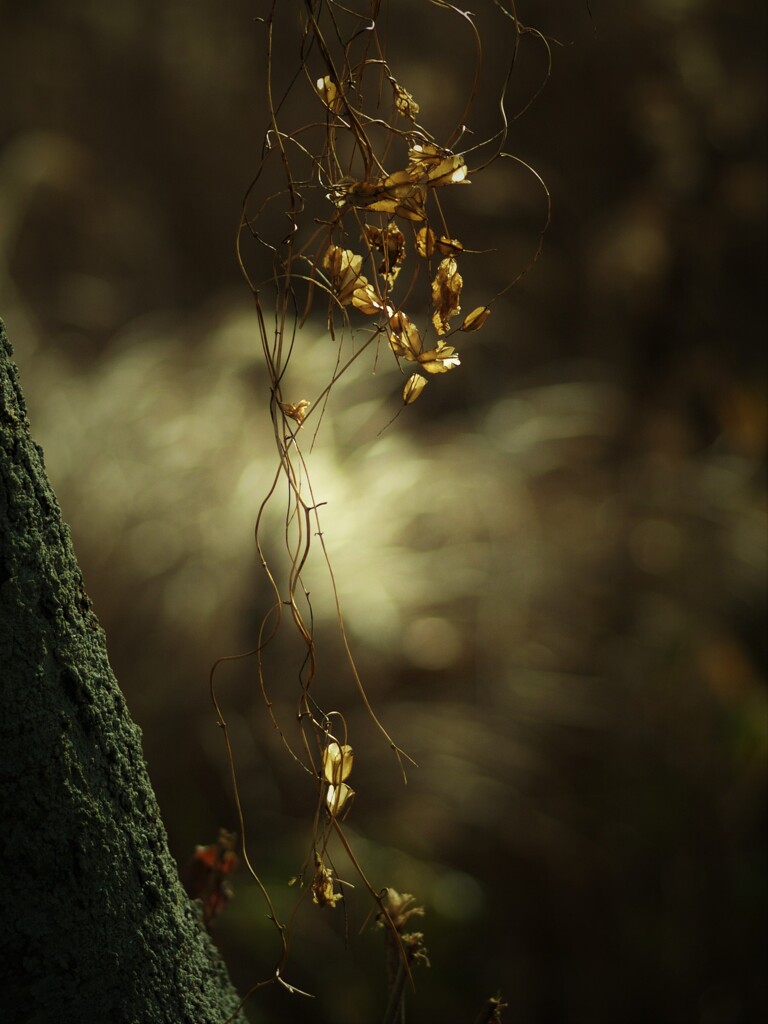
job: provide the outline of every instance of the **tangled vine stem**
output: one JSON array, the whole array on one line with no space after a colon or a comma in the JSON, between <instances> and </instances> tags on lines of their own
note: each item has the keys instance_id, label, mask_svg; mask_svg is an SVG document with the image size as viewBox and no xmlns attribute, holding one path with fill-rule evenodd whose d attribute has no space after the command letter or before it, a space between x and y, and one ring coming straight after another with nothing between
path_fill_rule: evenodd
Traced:
<instances>
[{"instance_id":1,"label":"tangled vine stem","mask_svg":"<svg viewBox=\"0 0 768 1024\"><path fill-rule=\"evenodd\" d=\"M370 702L351 651L321 521L307 460L336 383L365 353L386 357L392 371L406 375L398 414L418 399L429 382L461 366L456 339L483 329L497 301L537 260L550 216L550 196L541 178L524 160L505 151L509 125L507 95L521 40L530 35L551 57L547 39L518 20L514 2L486 1L498 13L499 32L510 32L509 57L498 84L497 129L477 142L471 126L484 68L481 35L473 15L444 0L429 0L438 19L447 16L468 30L473 60L466 99L452 128L439 140L427 129L427 113L395 75L379 25L390 12L382 0L340 4L334 0L304 0L300 28L294 42L296 66L288 71L283 58L297 8L272 0L264 18L268 120L260 164L244 198L237 236L237 260L252 294L269 386L269 407L277 453L277 470L256 518L255 545L273 597L252 651L219 660L209 674L211 697L224 738L239 820L244 862L258 884L282 944L274 974L251 991L274 982L297 992L284 978L291 929L281 924L247 849L248 839L234 752L217 689L218 675L225 663L254 658L260 694L272 725L296 765L312 778L318 792L309 853L297 878L303 888L290 921L309 891L315 904L332 907L344 897L330 862L329 841L335 836L373 901L399 955L403 978L412 978L407 954L380 892L370 884L340 825L354 794L348 782L353 756L343 713L324 709L316 685L317 658L312 606L303 577L317 538L333 596L339 633L353 687L373 725L394 754L405 782L407 763L416 764L391 735ZM451 233L448 215L455 190L468 188L493 163L505 160L531 174L545 197L541 234L530 261L506 286L461 317L465 267L470 272L487 250L471 248ZM271 699L276 683L265 667L263 652L285 626L292 629L303 651L298 670L295 712L299 741L291 739ZM310 399L292 392L288 366L301 360L302 330L310 317L323 316L328 338L328 373ZM264 524L266 510L283 494L283 544L289 564L282 580L272 568ZM314 432L304 447L305 426L315 416Z\"/></svg>"}]
</instances>

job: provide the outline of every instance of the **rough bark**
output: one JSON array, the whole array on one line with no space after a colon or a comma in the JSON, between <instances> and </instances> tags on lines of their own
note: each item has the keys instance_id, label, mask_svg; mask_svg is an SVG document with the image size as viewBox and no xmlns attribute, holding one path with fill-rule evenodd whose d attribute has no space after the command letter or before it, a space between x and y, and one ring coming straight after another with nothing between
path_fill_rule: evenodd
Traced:
<instances>
[{"instance_id":1,"label":"rough bark","mask_svg":"<svg viewBox=\"0 0 768 1024\"><path fill-rule=\"evenodd\" d=\"M133 724L108 661L104 635L87 598L69 533L45 473L42 451L31 439L22 392L4 328L0 320L0 695L0 780L3 808L4 921L0 934L0 1019L15 1024L155 1024L222 1024L239 1002L217 953L179 882L142 757L139 729Z\"/></svg>"}]
</instances>

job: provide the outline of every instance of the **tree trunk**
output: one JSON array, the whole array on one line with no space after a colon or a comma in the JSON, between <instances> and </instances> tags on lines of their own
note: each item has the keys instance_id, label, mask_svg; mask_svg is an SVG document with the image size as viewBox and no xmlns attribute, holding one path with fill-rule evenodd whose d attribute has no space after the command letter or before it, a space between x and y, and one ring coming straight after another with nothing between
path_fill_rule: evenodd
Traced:
<instances>
[{"instance_id":1,"label":"tree trunk","mask_svg":"<svg viewBox=\"0 0 768 1024\"><path fill-rule=\"evenodd\" d=\"M141 753L139 730L131 721L107 657L105 637L91 609L66 525L45 473L42 452L31 440L24 401L5 330L0 320L0 695L0 782L2 786L4 855L3 922L0 932L0 1018L10 1024L223 1024L239 1003L224 966L180 884Z\"/></svg>"}]
</instances>

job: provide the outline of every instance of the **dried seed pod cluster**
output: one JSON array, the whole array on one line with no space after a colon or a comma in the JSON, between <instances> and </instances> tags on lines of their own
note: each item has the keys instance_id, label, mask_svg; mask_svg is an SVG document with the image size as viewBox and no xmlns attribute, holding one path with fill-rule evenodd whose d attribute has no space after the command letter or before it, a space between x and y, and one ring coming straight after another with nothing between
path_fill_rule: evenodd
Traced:
<instances>
[{"instance_id":1,"label":"dried seed pod cluster","mask_svg":"<svg viewBox=\"0 0 768 1024\"><path fill-rule=\"evenodd\" d=\"M497 159L509 157L533 173L545 191L549 223L549 196L539 176L520 159L504 152L509 122L504 99L520 37L531 32L501 0L492 5L509 37L509 59L499 94L501 128L485 139L473 133L471 112L480 81L482 47L472 14L441 2L432 6L460 16L475 38L477 59L466 103L439 145L418 119L423 116L415 97L394 78L377 24L385 6L378 0L349 5L313 0L288 15L279 0L268 0L264 22L268 121L260 163L245 196L238 235L237 257L256 304L258 329L269 380L269 401L279 466L256 517L255 543L273 598L252 651L265 712L292 759L318 789L308 854L295 880L308 883L314 905L334 907L343 897L330 843L339 843L380 912L379 921L388 932L393 970L388 1021L400 1014L395 982L403 986L413 964L426 958L421 933L406 929L420 911L410 896L372 886L353 853L343 820L355 796L349 782L354 759L343 710L327 710L308 583L308 563L318 538L334 598L348 674L375 730L396 757L403 779L410 756L399 746L369 700L349 645L336 586L323 535L320 508L310 477L309 457L331 390L363 351L386 352L404 371L403 408L417 400L430 380L460 366L454 334L477 332L488 319L493 298L462 317L463 287L471 253L446 222L452 187L470 185L469 151L473 178ZM303 361L301 329L320 302L325 305L331 345L319 353L329 369L315 386L317 365L306 359L303 379L318 389L307 398L291 393L290 363ZM286 628L298 644L296 716L286 720L283 700L273 700L279 672L262 651ZM271 979L294 994L299 991L285 980L293 915L283 924L242 843L244 863L259 886L283 950ZM218 666L235 659L221 658L210 672L211 697L225 738L237 805L243 819L237 774L216 684ZM299 29L300 74L278 66L278 36ZM212 913L228 895L224 876L235 862L229 853L216 861L217 879L209 904ZM276 542L267 529L267 509L285 498L282 538ZM308 446L298 431L316 413L317 427ZM286 569L275 570L272 547L277 542L284 550ZM208 847L196 858L199 871L214 853ZM331 721L341 741L329 732ZM271 266L265 277L263 257Z\"/></svg>"},{"instance_id":2,"label":"dried seed pod cluster","mask_svg":"<svg viewBox=\"0 0 768 1024\"><path fill-rule=\"evenodd\" d=\"M463 279L456 259L465 250L460 240L437 234L428 224L426 205L430 190L457 184L469 184L466 158L423 139L410 144L407 167L392 174L361 180L342 179L331 186L328 197L339 210L339 219L350 210L382 214L382 224L362 223L361 239L368 251L371 274L363 275L364 255L331 243L322 256L321 267L336 303L369 316L378 316L394 357L415 363L428 374L442 374L460 365L459 353L443 339L453 330L451 322L459 313ZM430 261L436 253L442 256L431 281L430 295L432 308L431 325L437 335L434 345L425 345L423 334L395 301L392 292L408 253L406 235L397 222L398 218L406 222L403 226L411 231L413 252L422 260ZM403 390L403 404L414 403L426 386L427 378L412 373ZM475 308L457 329L469 332L481 328L491 311L486 306ZM330 110L338 100L338 92L332 82L323 80L316 88ZM402 89L398 97L413 98Z\"/></svg>"}]
</instances>

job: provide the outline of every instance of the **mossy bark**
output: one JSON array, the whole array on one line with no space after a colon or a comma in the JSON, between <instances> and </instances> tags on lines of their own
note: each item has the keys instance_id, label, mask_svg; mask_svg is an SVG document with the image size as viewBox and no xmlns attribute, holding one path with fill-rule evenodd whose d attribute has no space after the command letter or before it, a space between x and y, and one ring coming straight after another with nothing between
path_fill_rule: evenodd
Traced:
<instances>
[{"instance_id":1,"label":"mossy bark","mask_svg":"<svg viewBox=\"0 0 768 1024\"><path fill-rule=\"evenodd\" d=\"M239 1003L222 962L180 885L142 757L139 731L130 718L108 660L104 636L87 598L69 533L45 473L42 450L31 440L23 397L5 330L0 320L0 780L3 809L3 921L0 934L0 1018L10 1024L183 1024L222 1024Z\"/></svg>"}]
</instances>

